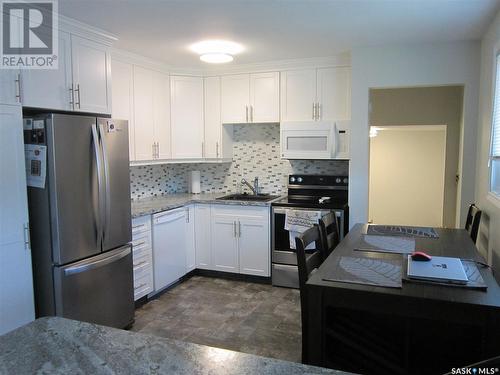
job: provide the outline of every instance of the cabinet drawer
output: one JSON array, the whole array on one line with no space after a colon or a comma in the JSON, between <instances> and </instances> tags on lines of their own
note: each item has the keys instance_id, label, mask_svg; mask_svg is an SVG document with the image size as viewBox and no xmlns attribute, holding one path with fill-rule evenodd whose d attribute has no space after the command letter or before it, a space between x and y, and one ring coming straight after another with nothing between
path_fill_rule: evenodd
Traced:
<instances>
[{"instance_id":1,"label":"cabinet drawer","mask_svg":"<svg viewBox=\"0 0 500 375\"><path fill-rule=\"evenodd\" d=\"M132 240L133 250L134 251L142 247L151 247L151 236L150 232L145 232L133 236Z\"/></svg>"},{"instance_id":2,"label":"cabinet drawer","mask_svg":"<svg viewBox=\"0 0 500 375\"><path fill-rule=\"evenodd\" d=\"M132 234L134 238L136 234L137 234L150 231L151 229L151 216L149 215L145 215L147 216L143 216L132 219Z\"/></svg>"},{"instance_id":3,"label":"cabinet drawer","mask_svg":"<svg viewBox=\"0 0 500 375\"><path fill-rule=\"evenodd\" d=\"M240 206L232 205L232 206L220 204L212 204L212 215L226 215L231 216L246 217L258 219L266 219L270 218L270 206Z\"/></svg>"},{"instance_id":4,"label":"cabinet drawer","mask_svg":"<svg viewBox=\"0 0 500 375\"><path fill-rule=\"evenodd\" d=\"M133 250L133 257L134 261L147 255L151 257L152 255L152 251L151 246L147 245L140 245L142 246L135 247Z\"/></svg>"},{"instance_id":5,"label":"cabinet drawer","mask_svg":"<svg viewBox=\"0 0 500 375\"><path fill-rule=\"evenodd\" d=\"M151 263L151 259L148 255L137 260L134 260L133 265L134 279L138 279L142 277L143 275L147 274L151 274L152 267Z\"/></svg>"},{"instance_id":6,"label":"cabinet drawer","mask_svg":"<svg viewBox=\"0 0 500 375\"><path fill-rule=\"evenodd\" d=\"M152 292L153 291L152 276L150 273L142 276L140 278L134 279L134 300L136 300Z\"/></svg>"}]
</instances>

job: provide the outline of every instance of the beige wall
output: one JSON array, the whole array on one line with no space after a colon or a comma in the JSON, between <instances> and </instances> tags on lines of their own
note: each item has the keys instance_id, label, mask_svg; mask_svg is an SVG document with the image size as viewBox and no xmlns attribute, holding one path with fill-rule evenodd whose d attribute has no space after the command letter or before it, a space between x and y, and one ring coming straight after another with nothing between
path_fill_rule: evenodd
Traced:
<instances>
[{"instance_id":1,"label":"beige wall","mask_svg":"<svg viewBox=\"0 0 500 375\"><path fill-rule=\"evenodd\" d=\"M482 41L481 48L481 68L479 117L478 126L477 160L476 175L476 202L483 211L483 215L477 243L479 249L489 260L496 271L497 280L500 281L500 200L489 194L489 176L488 157L490 149L490 142L492 118L492 109L494 73L494 63L496 54L500 52L500 13L498 13L494 21L490 26Z\"/></svg>"},{"instance_id":2,"label":"beige wall","mask_svg":"<svg viewBox=\"0 0 500 375\"><path fill-rule=\"evenodd\" d=\"M413 125L447 125L445 183L443 222L444 227L456 227L457 190L456 177L459 170L460 135L462 118L463 86L440 86L438 87L400 88L386 89L370 89L370 125L374 126Z\"/></svg>"},{"instance_id":3,"label":"beige wall","mask_svg":"<svg viewBox=\"0 0 500 375\"><path fill-rule=\"evenodd\" d=\"M370 176L369 199L369 219L376 224L386 224L441 227L443 222L443 209L446 131L446 126L417 126L411 127L387 127L379 131L377 136L370 139Z\"/></svg>"}]
</instances>

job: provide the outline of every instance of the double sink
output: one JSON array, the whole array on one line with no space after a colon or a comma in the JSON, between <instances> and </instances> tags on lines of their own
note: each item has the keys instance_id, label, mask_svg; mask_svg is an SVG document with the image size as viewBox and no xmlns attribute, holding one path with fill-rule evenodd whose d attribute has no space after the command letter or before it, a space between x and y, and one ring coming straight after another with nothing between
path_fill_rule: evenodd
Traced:
<instances>
[{"instance_id":1,"label":"double sink","mask_svg":"<svg viewBox=\"0 0 500 375\"><path fill-rule=\"evenodd\" d=\"M249 201L268 202L275 199L279 197L278 195L260 194L254 195L256 194L250 194L245 193L241 194L232 194L217 198L217 200L238 201Z\"/></svg>"}]
</instances>

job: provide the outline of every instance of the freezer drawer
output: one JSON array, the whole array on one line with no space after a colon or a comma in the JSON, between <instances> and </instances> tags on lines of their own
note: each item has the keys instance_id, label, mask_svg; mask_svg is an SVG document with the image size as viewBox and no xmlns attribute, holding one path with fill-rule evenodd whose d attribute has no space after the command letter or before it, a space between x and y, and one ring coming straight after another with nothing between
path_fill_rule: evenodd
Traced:
<instances>
[{"instance_id":1,"label":"freezer drawer","mask_svg":"<svg viewBox=\"0 0 500 375\"><path fill-rule=\"evenodd\" d=\"M126 245L119 248L91 258L65 266L54 268L54 279L56 310L56 315L72 319L90 322L118 328L123 328L133 322L134 314L133 271L131 245Z\"/></svg>"}]
</instances>

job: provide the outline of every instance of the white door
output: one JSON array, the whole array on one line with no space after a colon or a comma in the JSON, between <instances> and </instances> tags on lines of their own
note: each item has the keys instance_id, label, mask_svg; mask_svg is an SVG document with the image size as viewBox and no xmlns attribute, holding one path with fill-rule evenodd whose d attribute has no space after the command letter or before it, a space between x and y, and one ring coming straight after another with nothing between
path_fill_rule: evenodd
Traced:
<instances>
[{"instance_id":1,"label":"white door","mask_svg":"<svg viewBox=\"0 0 500 375\"><path fill-rule=\"evenodd\" d=\"M153 75L152 71L134 65L133 70L134 94L133 92L134 102L134 121L135 153L135 160L140 161L153 159L154 126L153 115Z\"/></svg>"},{"instance_id":2,"label":"white door","mask_svg":"<svg viewBox=\"0 0 500 375\"><path fill-rule=\"evenodd\" d=\"M21 74L19 70L9 69L0 69L0 104L15 104L19 105L21 100L20 89L21 91L20 84Z\"/></svg>"},{"instance_id":3,"label":"white door","mask_svg":"<svg viewBox=\"0 0 500 375\"><path fill-rule=\"evenodd\" d=\"M246 123L250 122L249 117L249 106L250 102L249 93L249 74L241 74L239 75L233 75L223 76L221 79L221 101L222 123L227 124L242 123Z\"/></svg>"},{"instance_id":4,"label":"white door","mask_svg":"<svg viewBox=\"0 0 500 375\"><path fill-rule=\"evenodd\" d=\"M186 273L186 216L184 208L178 209L154 215L153 218L153 255L154 277L154 287L156 292L162 289L176 281Z\"/></svg>"},{"instance_id":5,"label":"white door","mask_svg":"<svg viewBox=\"0 0 500 375\"><path fill-rule=\"evenodd\" d=\"M239 272L244 274L270 277L270 244L269 219L259 219L240 217L238 220L238 228L239 268Z\"/></svg>"},{"instance_id":6,"label":"white door","mask_svg":"<svg viewBox=\"0 0 500 375\"><path fill-rule=\"evenodd\" d=\"M195 246L196 254L195 256L197 268L208 269L212 269L211 252L211 206L202 204L195 206L195 213L194 217L195 223Z\"/></svg>"},{"instance_id":7,"label":"white door","mask_svg":"<svg viewBox=\"0 0 500 375\"><path fill-rule=\"evenodd\" d=\"M419 126L389 126L378 130L376 135L370 139L369 214L369 220L377 224L441 227L443 223L444 189L445 156L446 146L446 126Z\"/></svg>"},{"instance_id":8,"label":"white door","mask_svg":"<svg viewBox=\"0 0 500 375\"><path fill-rule=\"evenodd\" d=\"M72 35L71 37L72 47L72 65L73 79L75 94L75 110L80 111L96 113L111 113L110 97L111 93L111 73L109 53L106 46L89 40Z\"/></svg>"},{"instance_id":9,"label":"white door","mask_svg":"<svg viewBox=\"0 0 500 375\"><path fill-rule=\"evenodd\" d=\"M317 74L317 102L319 103L318 114L319 120L327 121L344 120L350 119L351 75L351 67L337 67L335 68L326 68L318 69Z\"/></svg>"},{"instance_id":10,"label":"white door","mask_svg":"<svg viewBox=\"0 0 500 375\"><path fill-rule=\"evenodd\" d=\"M186 212L186 273L196 269L195 239L195 205L190 205L185 208Z\"/></svg>"},{"instance_id":11,"label":"white door","mask_svg":"<svg viewBox=\"0 0 500 375\"><path fill-rule=\"evenodd\" d=\"M250 122L256 123L275 122L279 122L280 111L279 110L280 101L279 90L279 72L273 72L267 73L250 74Z\"/></svg>"},{"instance_id":12,"label":"white door","mask_svg":"<svg viewBox=\"0 0 500 375\"><path fill-rule=\"evenodd\" d=\"M167 159L171 158L171 137L170 114L170 77L166 74L158 72L153 72L153 107L154 139L157 144L157 158L162 159Z\"/></svg>"},{"instance_id":13,"label":"white door","mask_svg":"<svg viewBox=\"0 0 500 375\"><path fill-rule=\"evenodd\" d=\"M0 217L0 335L34 320L34 303L31 258L30 248L25 243L27 238L28 214L26 180L21 106L15 105L0 105L0 147L2 154L0 161L0 198L1 202Z\"/></svg>"},{"instance_id":14,"label":"white door","mask_svg":"<svg viewBox=\"0 0 500 375\"><path fill-rule=\"evenodd\" d=\"M116 119L128 120L129 144L129 155L130 161L135 161L135 145L134 138L135 134L134 130L133 95L133 65L113 59L111 63L113 77L112 86L112 117Z\"/></svg>"},{"instance_id":15,"label":"white door","mask_svg":"<svg viewBox=\"0 0 500 375\"><path fill-rule=\"evenodd\" d=\"M203 134L204 130L203 111L203 78L199 77L171 76L171 116L172 138L172 158L177 159L202 158L203 153Z\"/></svg>"},{"instance_id":16,"label":"white door","mask_svg":"<svg viewBox=\"0 0 500 375\"><path fill-rule=\"evenodd\" d=\"M221 157L221 88L220 77L206 77L204 80L204 110L205 131L204 133L205 137L204 158L217 158Z\"/></svg>"},{"instance_id":17,"label":"white door","mask_svg":"<svg viewBox=\"0 0 500 375\"><path fill-rule=\"evenodd\" d=\"M239 264L237 244L237 216L228 215L214 214L212 217L212 255L213 269L220 271L239 273Z\"/></svg>"},{"instance_id":18,"label":"white door","mask_svg":"<svg viewBox=\"0 0 500 375\"><path fill-rule=\"evenodd\" d=\"M294 70L281 72L281 121L309 121L314 120L314 104L316 101L316 69L307 69L305 70Z\"/></svg>"},{"instance_id":19,"label":"white door","mask_svg":"<svg viewBox=\"0 0 500 375\"><path fill-rule=\"evenodd\" d=\"M48 109L65 110L73 110L74 97L72 89L71 39L70 34L59 31L59 55L58 68L50 70L27 69L22 71L21 76L21 94L23 106Z\"/></svg>"}]
</instances>

